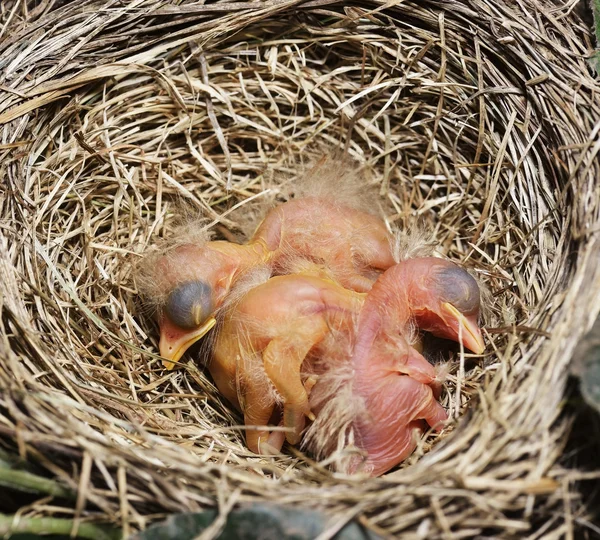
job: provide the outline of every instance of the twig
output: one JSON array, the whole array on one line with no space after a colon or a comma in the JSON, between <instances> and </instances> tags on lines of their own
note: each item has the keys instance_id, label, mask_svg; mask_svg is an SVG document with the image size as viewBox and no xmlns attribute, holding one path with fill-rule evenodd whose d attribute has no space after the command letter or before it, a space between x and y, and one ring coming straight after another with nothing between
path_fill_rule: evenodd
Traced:
<instances>
[{"instance_id":1,"label":"twig","mask_svg":"<svg viewBox=\"0 0 600 540\"><path fill-rule=\"evenodd\" d=\"M54 480L38 476L28 472L0 467L0 484L6 488L29 492L42 493L70 500L75 500L76 494L68 488L62 486Z\"/></svg>"},{"instance_id":2,"label":"twig","mask_svg":"<svg viewBox=\"0 0 600 540\"><path fill-rule=\"evenodd\" d=\"M59 518L46 518L15 516L0 514L0 534L7 535L18 533L27 533L44 535L51 534L68 536L70 533L74 524L74 520ZM120 540L122 536L120 529L112 529L89 523L81 523L79 527L76 538L81 538L93 540Z\"/></svg>"}]
</instances>

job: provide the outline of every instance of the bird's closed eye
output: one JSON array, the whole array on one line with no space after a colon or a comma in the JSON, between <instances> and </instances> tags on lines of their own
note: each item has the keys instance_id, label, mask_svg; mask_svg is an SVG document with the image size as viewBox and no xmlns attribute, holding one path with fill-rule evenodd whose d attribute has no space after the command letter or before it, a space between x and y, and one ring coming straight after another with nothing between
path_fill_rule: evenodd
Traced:
<instances>
[{"instance_id":1,"label":"bird's closed eye","mask_svg":"<svg viewBox=\"0 0 600 540\"><path fill-rule=\"evenodd\" d=\"M190 329L200 326L213 313L212 288L208 284L202 281L190 281L181 284L171 291L168 297L165 307L166 314L173 323L181 328Z\"/></svg>"},{"instance_id":2,"label":"bird's closed eye","mask_svg":"<svg viewBox=\"0 0 600 540\"><path fill-rule=\"evenodd\" d=\"M438 272L436 277L438 290L442 299L450 304L465 315L472 314L478 311L480 306L480 294L479 287L476 280L465 270L457 266L444 268Z\"/></svg>"}]
</instances>

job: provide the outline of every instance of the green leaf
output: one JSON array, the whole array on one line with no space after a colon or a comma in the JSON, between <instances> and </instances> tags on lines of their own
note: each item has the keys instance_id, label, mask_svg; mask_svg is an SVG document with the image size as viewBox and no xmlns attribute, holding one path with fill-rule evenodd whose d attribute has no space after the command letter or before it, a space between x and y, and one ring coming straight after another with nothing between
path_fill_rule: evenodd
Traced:
<instances>
[{"instance_id":1,"label":"green leaf","mask_svg":"<svg viewBox=\"0 0 600 540\"><path fill-rule=\"evenodd\" d=\"M194 538L211 524L217 515L216 511L208 511L200 513L192 513L176 514L170 517L166 520L143 531L131 537L130 540L159 540L175 538L182 540L190 539Z\"/></svg>"},{"instance_id":2,"label":"green leaf","mask_svg":"<svg viewBox=\"0 0 600 540\"><path fill-rule=\"evenodd\" d=\"M11 468L15 467L18 462L18 456L11 454L0 448L0 468Z\"/></svg>"},{"instance_id":3,"label":"green leaf","mask_svg":"<svg viewBox=\"0 0 600 540\"><path fill-rule=\"evenodd\" d=\"M600 46L600 0L592 0L592 10L594 21L594 28L596 39L597 46Z\"/></svg>"},{"instance_id":4,"label":"green leaf","mask_svg":"<svg viewBox=\"0 0 600 540\"><path fill-rule=\"evenodd\" d=\"M593 29L596 39L596 52L589 58L588 62L591 68L595 70L596 74L600 74L600 0L590 0L589 3L585 3L585 10L587 10L589 5L592 13L593 23Z\"/></svg>"},{"instance_id":5,"label":"green leaf","mask_svg":"<svg viewBox=\"0 0 600 540\"><path fill-rule=\"evenodd\" d=\"M235 510L229 514L221 533L218 537L219 540L236 540L242 538L246 540L312 540L333 524L329 517L316 511L265 504L257 504ZM134 536L129 540L165 540L176 538L180 540L190 540L198 535L211 525L218 515L216 511L207 511L200 513L179 514L172 516L164 522L153 526ZM334 537L337 540L377 540L381 538L355 522L347 523Z\"/></svg>"},{"instance_id":6,"label":"green leaf","mask_svg":"<svg viewBox=\"0 0 600 540\"><path fill-rule=\"evenodd\" d=\"M593 70L594 69L597 74L600 74L600 49L593 54L589 60L589 63Z\"/></svg>"}]
</instances>

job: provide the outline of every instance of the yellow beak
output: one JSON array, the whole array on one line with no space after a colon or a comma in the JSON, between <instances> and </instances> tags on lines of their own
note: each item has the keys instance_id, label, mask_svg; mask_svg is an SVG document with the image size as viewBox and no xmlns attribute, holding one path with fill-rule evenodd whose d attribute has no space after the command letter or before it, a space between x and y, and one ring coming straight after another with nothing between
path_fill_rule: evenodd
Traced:
<instances>
[{"instance_id":1,"label":"yellow beak","mask_svg":"<svg viewBox=\"0 0 600 540\"><path fill-rule=\"evenodd\" d=\"M467 348L476 354L481 354L485 349L485 345L481 331L477 323L476 317L471 318L467 317L459 311L450 303L443 303L442 308L446 314L451 318L453 328L456 325L455 331L457 332L457 336L461 335L463 346Z\"/></svg>"},{"instance_id":2,"label":"yellow beak","mask_svg":"<svg viewBox=\"0 0 600 540\"><path fill-rule=\"evenodd\" d=\"M164 318L160 324L160 335L159 348L160 354L163 358L163 366L168 370L173 369L186 350L210 331L216 323L215 317L211 317L201 326L194 329L182 329L172 323L168 318Z\"/></svg>"}]
</instances>

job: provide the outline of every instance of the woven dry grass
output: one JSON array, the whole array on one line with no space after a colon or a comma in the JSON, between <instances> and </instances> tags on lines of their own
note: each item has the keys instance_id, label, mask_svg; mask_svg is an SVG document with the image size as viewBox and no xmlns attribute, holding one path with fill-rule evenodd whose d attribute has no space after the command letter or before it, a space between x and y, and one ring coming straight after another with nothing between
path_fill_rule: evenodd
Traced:
<instances>
[{"instance_id":1,"label":"woven dry grass","mask_svg":"<svg viewBox=\"0 0 600 540\"><path fill-rule=\"evenodd\" d=\"M575 481L582 475L561 458L571 419L561 412L570 352L600 310L599 217L600 86L586 66L591 36L571 13L574 2L560 6L536 0L480 0L386 3L374 0L342 4L327 0L233 3L91 0L68 2L8 0L0 6L0 308L0 435L3 446L14 448L79 494L71 511L44 500L24 511L25 515L74 516L76 520L107 519L131 533L168 512L198 510L217 502L222 513L244 501L269 500L323 509L333 515L329 535L354 515L381 535L411 538L460 538L481 535L528 538L568 536L589 518ZM438 440L430 439L402 469L376 480L339 477L295 451L281 458L259 458L245 450L237 416L222 401L200 365L187 358L187 369L165 373L156 354L156 328L140 311L130 269L148 246L171 232L181 198L214 223L216 235L239 234L233 208L264 196L272 174L289 175L291 160L314 158L324 145L343 146L378 183L390 228L403 229L419 218L431 224L443 254L465 263L493 292L493 314L486 320L488 351L484 359L455 359L444 402L456 422Z\"/></svg>"}]
</instances>

